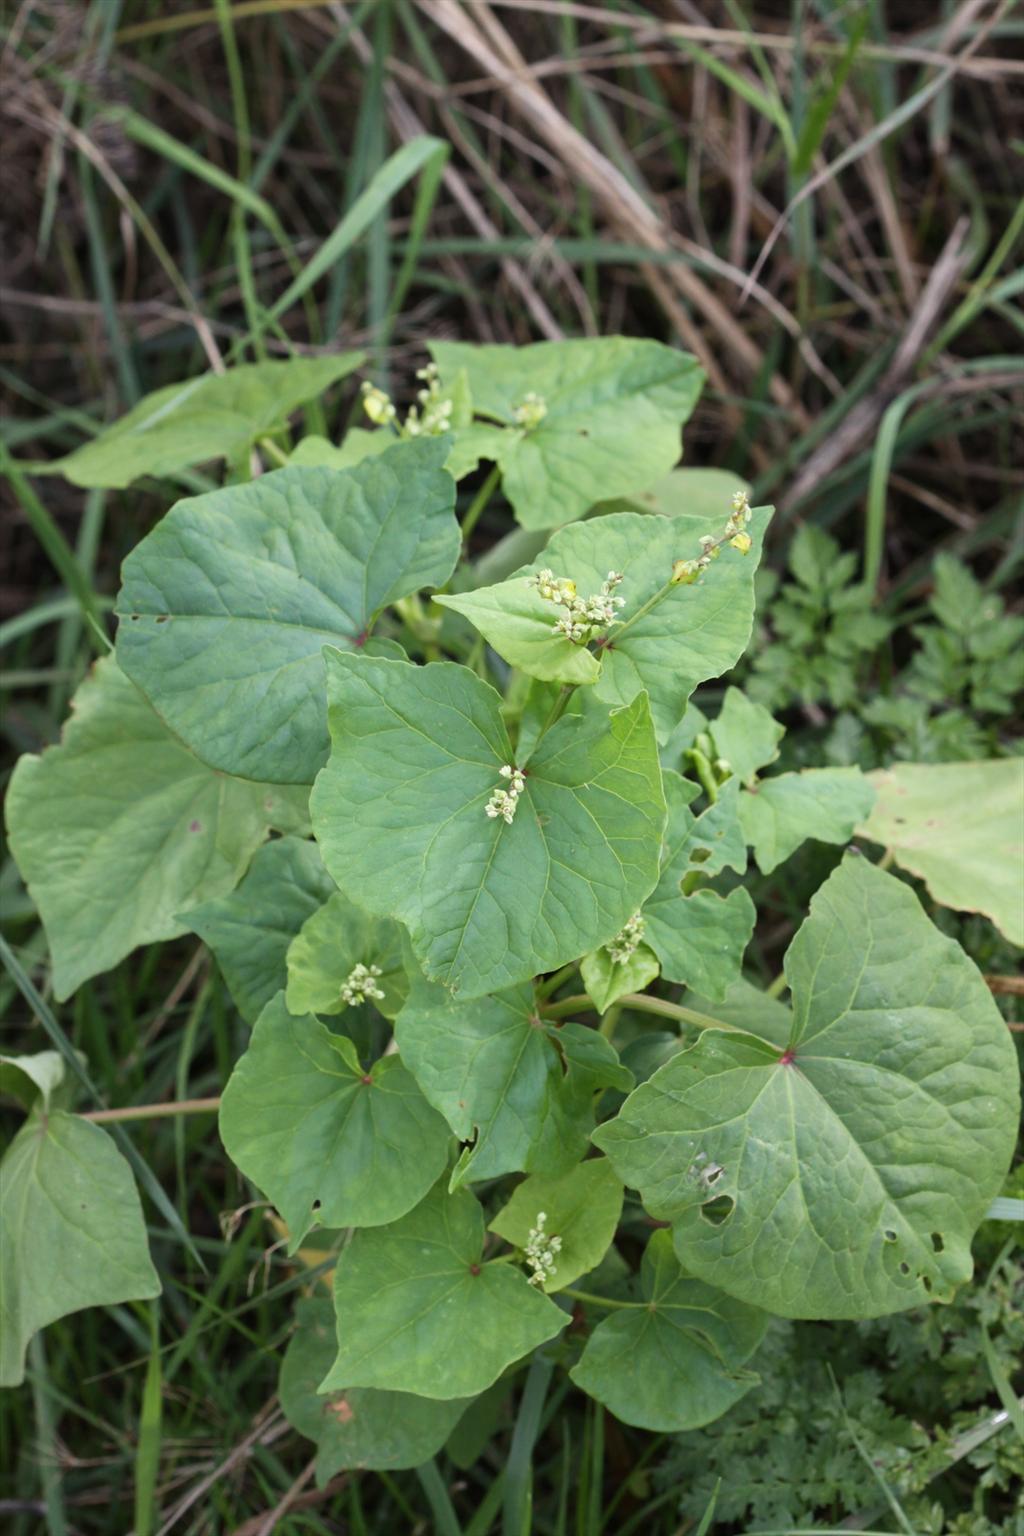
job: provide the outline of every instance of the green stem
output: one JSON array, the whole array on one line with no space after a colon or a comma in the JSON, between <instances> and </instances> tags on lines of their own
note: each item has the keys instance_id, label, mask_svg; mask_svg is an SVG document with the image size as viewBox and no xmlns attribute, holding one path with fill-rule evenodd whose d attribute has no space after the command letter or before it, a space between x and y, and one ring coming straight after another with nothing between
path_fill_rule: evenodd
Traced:
<instances>
[{"instance_id":1,"label":"green stem","mask_svg":"<svg viewBox=\"0 0 1024 1536\"><path fill-rule=\"evenodd\" d=\"M578 967L578 960L569 963L549 976L535 987L535 997L538 1005L545 1001L567 980L571 977Z\"/></svg>"},{"instance_id":2,"label":"green stem","mask_svg":"<svg viewBox=\"0 0 1024 1536\"><path fill-rule=\"evenodd\" d=\"M771 998L778 998L786 989L788 985L788 979L783 971L775 978L765 990L765 995Z\"/></svg>"},{"instance_id":3,"label":"green stem","mask_svg":"<svg viewBox=\"0 0 1024 1536\"><path fill-rule=\"evenodd\" d=\"M624 995L617 1000L620 1008L650 1013L698 1028L742 1032L736 1026L677 1004L641 993ZM545 1018L557 1019L579 1012L598 1012L586 994L579 994L544 1006L540 1011Z\"/></svg>"},{"instance_id":4,"label":"green stem","mask_svg":"<svg viewBox=\"0 0 1024 1536\"><path fill-rule=\"evenodd\" d=\"M711 804L716 804L718 797L718 785L710 762L704 753L696 748L687 749L686 756L693 766L699 780Z\"/></svg>"},{"instance_id":5,"label":"green stem","mask_svg":"<svg viewBox=\"0 0 1024 1536\"><path fill-rule=\"evenodd\" d=\"M648 1304L639 1302L626 1302L600 1296L593 1293L577 1290L573 1288L563 1288L560 1293L565 1296L584 1303L594 1305L613 1310L646 1308Z\"/></svg>"},{"instance_id":6,"label":"green stem","mask_svg":"<svg viewBox=\"0 0 1024 1536\"><path fill-rule=\"evenodd\" d=\"M129 1121L204 1113L215 1113L220 1105L222 1099L218 1096L157 1104L131 1106L87 1112L80 1117L97 1123L121 1121Z\"/></svg>"},{"instance_id":7,"label":"green stem","mask_svg":"<svg viewBox=\"0 0 1024 1536\"><path fill-rule=\"evenodd\" d=\"M278 467L288 466L289 458L267 435L258 439L258 445L262 452Z\"/></svg>"},{"instance_id":8,"label":"green stem","mask_svg":"<svg viewBox=\"0 0 1024 1536\"><path fill-rule=\"evenodd\" d=\"M462 534L464 545L469 538L499 483L501 476L500 466L495 464L484 481L467 511L462 523Z\"/></svg>"},{"instance_id":9,"label":"green stem","mask_svg":"<svg viewBox=\"0 0 1024 1536\"><path fill-rule=\"evenodd\" d=\"M610 1041L622 1010L621 1001L617 1001L608 1008L602 1017L598 1029L599 1034Z\"/></svg>"}]
</instances>

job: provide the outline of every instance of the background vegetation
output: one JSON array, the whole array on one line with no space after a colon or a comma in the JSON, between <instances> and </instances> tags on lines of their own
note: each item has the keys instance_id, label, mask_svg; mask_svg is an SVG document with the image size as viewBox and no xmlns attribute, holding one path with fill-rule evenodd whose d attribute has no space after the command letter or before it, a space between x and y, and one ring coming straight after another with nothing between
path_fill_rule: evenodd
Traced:
<instances>
[{"instance_id":1,"label":"background vegetation","mask_svg":"<svg viewBox=\"0 0 1024 1536\"><path fill-rule=\"evenodd\" d=\"M39 470L162 383L252 357L365 346L375 381L410 398L425 336L512 342L618 331L676 342L700 355L710 382L686 436L687 463L731 468L778 506L763 595L776 598L738 678L787 722L786 764L952 760L1014 751L1021 629L1012 589L1021 564L1024 437L1021 288L1024 20L1009 0L655 0L654 4L368 0L356 5L237 0L192 10L183 0L9 0L3 19L3 450ZM776 1324L762 1362L765 1384L717 1425L677 1438L627 1431L571 1390L511 1380L420 1474L341 1476L317 1491L308 1444L285 1424L276 1400L277 1362L306 1272L283 1256L268 1212L227 1166L210 1116L138 1121L128 1132L174 1204L180 1226L148 1207L163 1300L72 1317L33 1342L29 1385L0 1399L7 1479L0 1505L13 1532L367 1532L512 1533L501 1511L533 1485L533 1531L581 1535L700 1531L713 1500L715 1532L827 1529L1022 1536L1024 1447L1010 1420L1024 1339L1024 1286L1009 1227L988 1222L978 1247L978 1287L952 1307L859 1325ZM244 1035L208 955L192 938L132 958L52 1010L42 930L8 858L0 876L7 943L0 992L12 1050L43 1049L46 1030L66 1032L119 1106L217 1094ZM21 479L5 513L0 617L5 763L52 740L96 648L78 599L109 609L122 556L196 475L118 493L82 493L59 479ZM834 854L817 846L759 883L756 962L769 977ZM984 919L937 914L999 986L1019 958ZM305 423L337 438L359 411L354 383ZM479 552L510 526L500 501L491 501L473 536ZM446 160L427 145L390 158L426 133L449 146ZM1020 999L1000 992L1011 1028Z\"/></svg>"}]
</instances>

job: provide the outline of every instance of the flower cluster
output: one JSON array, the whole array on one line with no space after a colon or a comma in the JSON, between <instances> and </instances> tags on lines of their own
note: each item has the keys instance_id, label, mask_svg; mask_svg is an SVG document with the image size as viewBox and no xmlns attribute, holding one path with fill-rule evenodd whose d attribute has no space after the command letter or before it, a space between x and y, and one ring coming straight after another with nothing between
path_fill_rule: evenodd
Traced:
<instances>
[{"instance_id":1,"label":"flower cluster","mask_svg":"<svg viewBox=\"0 0 1024 1536\"><path fill-rule=\"evenodd\" d=\"M500 787L494 790L485 808L486 815L492 819L500 817L508 824L512 823L519 798L525 786L525 779L523 771L512 765L505 765L499 770L501 777L508 781L507 788Z\"/></svg>"},{"instance_id":2,"label":"flower cluster","mask_svg":"<svg viewBox=\"0 0 1024 1536\"><path fill-rule=\"evenodd\" d=\"M526 394L523 399L514 409L514 419L518 425L528 432L536 429L547 414L547 405L543 398L536 393L532 391Z\"/></svg>"},{"instance_id":3,"label":"flower cluster","mask_svg":"<svg viewBox=\"0 0 1024 1536\"><path fill-rule=\"evenodd\" d=\"M545 568L534 576L527 578L527 584L536 588L543 599L563 608L566 612L554 623L554 629L574 643L585 643L594 627L606 627L615 621L618 610L624 606L624 600L614 594L623 579L622 573L609 571L599 593L584 598L578 597L576 583L568 579L555 577L550 569Z\"/></svg>"},{"instance_id":4,"label":"flower cluster","mask_svg":"<svg viewBox=\"0 0 1024 1536\"><path fill-rule=\"evenodd\" d=\"M412 438L424 435L438 436L451 429L452 400L443 398L437 365L432 362L417 371L416 376L424 385L417 393L417 403L411 406L404 421L398 429L401 438ZM377 386L366 380L361 387L363 409L371 421L378 426L390 425L396 421L396 408L390 397Z\"/></svg>"},{"instance_id":5,"label":"flower cluster","mask_svg":"<svg viewBox=\"0 0 1024 1536\"><path fill-rule=\"evenodd\" d=\"M562 1240L559 1236L547 1234L545 1230L547 1219L547 1212L539 1211L536 1218L536 1225L530 1229L524 1252L526 1262L533 1271L529 1277L529 1283L541 1288L553 1274L556 1266L556 1259L562 1248Z\"/></svg>"},{"instance_id":6,"label":"flower cluster","mask_svg":"<svg viewBox=\"0 0 1024 1536\"><path fill-rule=\"evenodd\" d=\"M642 940L645 932L645 921L639 911L629 919L622 930L606 947L608 954L615 963L621 964L628 960L635 952Z\"/></svg>"},{"instance_id":7,"label":"flower cluster","mask_svg":"<svg viewBox=\"0 0 1024 1536\"><path fill-rule=\"evenodd\" d=\"M692 584L697 581L713 560L718 557L722 545L728 543L742 554L748 554L753 544L747 528L751 517L751 510L747 493L743 490L736 492L732 500L732 510L724 531L718 538L707 534L699 540L702 553L698 559L676 561L673 567L672 580L673 584Z\"/></svg>"},{"instance_id":8,"label":"flower cluster","mask_svg":"<svg viewBox=\"0 0 1024 1536\"><path fill-rule=\"evenodd\" d=\"M366 965L359 963L353 968L341 989L341 996L344 1003L350 1006L361 1004L368 998L381 999L386 995L376 983L382 972L378 965Z\"/></svg>"}]
</instances>

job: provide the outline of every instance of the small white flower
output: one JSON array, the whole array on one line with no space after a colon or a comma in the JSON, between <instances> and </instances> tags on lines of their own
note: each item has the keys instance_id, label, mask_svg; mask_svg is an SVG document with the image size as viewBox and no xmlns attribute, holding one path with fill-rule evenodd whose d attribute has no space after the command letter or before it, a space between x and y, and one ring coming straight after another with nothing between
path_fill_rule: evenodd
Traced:
<instances>
[{"instance_id":1,"label":"small white flower","mask_svg":"<svg viewBox=\"0 0 1024 1536\"><path fill-rule=\"evenodd\" d=\"M606 947L608 954L615 963L623 963L633 955L641 942L645 932L645 920L639 912L630 918L620 933Z\"/></svg>"},{"instance_id":2,"label":"small white flower","mask_svg":"<svg viewBox=\"0 0 1024 1536\"><path fill-rule=\"evenodd\" d=\"M524 1252L525 1259L532 1271L528 1283L541 1288L553 1274L556 1267L556 1259L562 1248L562 1240L560 1236L550 1235L546 1232L547 1212L539 1211L536 1217L536 1224L530 1229Z\"/></svg>"},{"instance_id":3,"label":"small white flower","mask_svg":"<svg viewBox=\"0 0 1024 1536\"><path fill-rule=\"evenodd\" d=\"M519 798L525 786L525 777L522 771L513 765L504 765L499 771L501 777L508 781L507 789L499 787L494 790L485 808L485 813L489 819L501 818L508 824L512 823Z\"/></svg>"},{"instance_id":4,"label":"small white flower","mask_svg":"<svg viewBox=\"0 0 1024 1536\"><path fill-rule=\"evenodd\" d=\"M531 391L526 394L523 399L515 408L513 413L516 423L528 432L533 430L540 425L547 413L547 405L543 398L535 392Z\"/></svg>"},{"instance_id":5,"label":"small white flower","mask_svg":"<svg viewBox=\"0 0 1024 1536\"><path fill-rule=\"evenodd\" d=\"M383 991L376 983L382 972L380 966L359 963L353 968L341 989L341 996L344 1003L349 1006L361 1004L368 998L383 999L385 995Z\"/></svg>"}]
</instances>

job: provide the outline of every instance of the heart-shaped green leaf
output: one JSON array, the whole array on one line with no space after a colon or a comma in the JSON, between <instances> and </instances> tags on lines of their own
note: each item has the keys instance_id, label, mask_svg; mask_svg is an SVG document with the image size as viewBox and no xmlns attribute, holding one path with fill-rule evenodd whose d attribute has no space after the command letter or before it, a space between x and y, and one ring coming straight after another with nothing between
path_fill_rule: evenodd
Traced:
<instances>
[{"instance_id":1,"label":"heart-shaped green leaf","mask_svg":"<svg viewBox=\"0 0 1024 1536\"><path fill-rule=\"evenodd\" d=\"M345 471L295 467L178 503L125 561L119 603L118 660L173 730L205 761L228 772L284 783L310 783L327 755L322 649L326 645L374 649L368 633L381 609L420 588L441 585L453 571L461 545L454 510L455 483L443 468L447 439L423 438L396 446Z\"/></svg>"},{"instance_id":2,"label":"heart-shaped green leaf","mask_svg":"<svg viewBox=\"0 0 1024 1536\"><path fill-rule=\"evenodd\" d=\"M334 1307L329 1299L317 1297L300 1300L296 1308L297 1326L282 1361L278 1387L282 1410L291 1426L317 1445L315 1478L318 1487L324 1487L336 1473L346 1470L393 1470L419 1466L439 1452L471 1399L442 1402L405 1393L358 1388L328 1395L317 1392L336 1354Z\"/></svg>"},{"instance_id":3,"label":"heart-shaped green leaf","mask_svg":"<svg viewBox=\"0 0 1024 1536\"><path fill-rule=\"evenodd\" d=\"M503 489L523 527L551 527L574 520L602 499L645 489L667 473L680 457L680 429L698 400L705 376L692 356L647 339L609 338L540 343L519 347L433 342L429 348L445 383L464 368L475 412L503 425L506 430L477 445L479 457L493 457L501 465ZM468 438L494 429L473 427L465 430Z\"/></svg>"},{"instance_id":4,"label":"heart-shaped green leaf","mask_svg":"<svg viewBox=\"0 0 1024 1536\"><path fill-rule=\"evenodd\" d=\"M754 1372L743 1368L763 1338L768 1315L686 1274L675 1255L668 1231L652 1233L643 1259L642 1286L646 1302L615 1311L596 1326L577 1365L569 1372L574 1382L626 1423L665 1434L693 1430L720 1417L760 1380Z\"/></svg>"},{"instance_id":5,"label":"heart-shaped green leaf","mask_svg":"<svg viewBox=\"0 0 1024 1536\"><path fill-rule=\"evenodd\" d=\"M238 1062L223 1094L219 1125L226 1150L240 1169L270 1197L288 1226L293 1252L311 1226L374 1226L392 1222L416 1205L436 1180L447 1162L451 1135L444 1121L430 1106L396 1055L384 1056L368 1069L360 1064L352 1040L331 1032L312 1016L291 1016L280 993L263 1011L254 1028L249 1048Z\"/></svg>"},{"instance_id":6,"label":"heart-shaped green leaf","mask_svg":"<svg viewBox=\"0 0 1024 1536\"><path fill-rule=\"evenodd\" d=\"M526 1276L507 1263L482 1260L485 1231L482 1207L465 1188L449 1195L440 1184L414 1210L390 1226L358 1231L339 1257L335 1272L335 1303L338 1320L338 1354L320 1389L326 1392L362 1386L451 1400L480 1394L508 1366L554 1336L568 1323L568 1315L528 1283Z\"/></svg>"},{"instance_id":7,"label":"heart-shaped green leaf","mask_svg":"<svg viewBox=\"0 0 1024 1536\"><path fill-rule=\"evenodd\" d=\"M23 1379L25 1349L31 1337L47 1324L86 1307L156 1297L161 1285L150 1259L142 1210L129 1165L105 1132L90 1122L60 1110L46 1111L39 1105L10 1143L0 1167L0 1386L17 1386Z\"/></svg>"},{"instance_id":8,"label":"heart-shaped green leaf","mask_svg":"<svg viewBox=\"0 0 1024 1536\"><path fill-rule=\"evenodd\" d=\"M51 951L55 994L64 1000L87 978L114 966L137 946L182 935L189 926L180 915L191 906L232 890L292 792L216 774L174 737L111 657L106 657L80 686L60 743L37 756L23 756L15 768L7 798L7 819L12 851L44 922Z\"/></svg>"},{"instance_id":9,"label":"heart-shaped green leaf","mask_svg":"<svg viewBox=\"0 0 1024 1536\"><path fill-rule=\"evenodd\" d=\"M357 368L365 358L363 353L349 352L330 357L288 359L241 366L220 374L209 374L150 393L113 426L51 467L82 487L124 487L143 475L166 475L215 459L237 460L260 437L279 430L299 405L323 393L329 386Z\"/></svg>"},{"instance_id":10,"label":"heart-shaped green leaf","mask_svg":"<svg viewBox=\"0 0 1024 1536\"><path fill-rule=\"evenodd\" d=\"M664 812L659 766L645 694L618 712L596 707L555 723L533 751L512 822L485 813L490 798L510 782L500 772L515 763L495 691L466 669L446 662L420 667L331 650L326 652L332 753L312 792L311 811L326 865L366 910L402 920L427 975L466 997L482 996L557 967L613 937L653 887Z\"/></svg>"},{"instance_id":11,"label":"heart-shaped green leaf","mask_svg":"<svg viewBox=\"0 0 1024 1536\"><path fill-rule=\"evenodd\" d=\"M624 1187L607 1158L598 1158L579 1163L564 1174L537 1173L518 1185L509 1201L491 1222L489 1229L520 1249L526 1250L533 1234L540 1231L548 1241L557 1240L557 1249L551 1255L551 1268L541 1272L543 1290L550 1293L564 1288L599 1264L612 1243L622 1210Z\"/></svg>"},{"instance_id":12,"label":"heart-shaped green leaf","mask_svg":"<svg viewBox=\"0 0 1024 1536\"><path fill-rule=\"evenodd\" d=\"M230 894L190 909L182 920L212 949L240 1013L252 1025L265 1006L287 983L286 957L289 946L302 927L337 890L323 866L316 843L302 838L286 837L272 841L259 849L239 886Z\"/></svg>"},{"instance_id":13,"label":"heart-shaped green leaf","mask_svg":"<svg viewBox=\"0 0 1024 1536\"><path fill-rule=\"evenodd\" d=\"M741 1298L789 1317L875 1316L949 1296L971 1273L970 1241L1010 1164L1019 1112L1018 1076L1011 1039L979 972L960 947L934 930L907 885L850 854L819 891L785 961L794 1000L792 1034L786 1048L751 1034L708 1031L633 1093L616 1118L594 1135L627 1184L639 1189L650 1214L673 1221L677 1253L689 1271Z\"/></svg>"},{"instance_id":14,"label":"heart-shaped green leaf","mask_svg":"<svg viewBox=\"0 0 1024 1536\"><path fill-rule=\"evenodd\" d=\"M573 1023L559 1027L538 1016L531 986L523 985L471 1002L453 1002L443 989L416 978L394 1028L402 1055L430 1103L444 1115L455 1134L464 1142L475 1140L458 1164L452 1184L541 1168L554 1173L573 1166L583 1156L594 1121L594 1094L603 1086L628 1090L633 1083L609 1042L594 1031Z\"/></svg>"}]
</instances>

